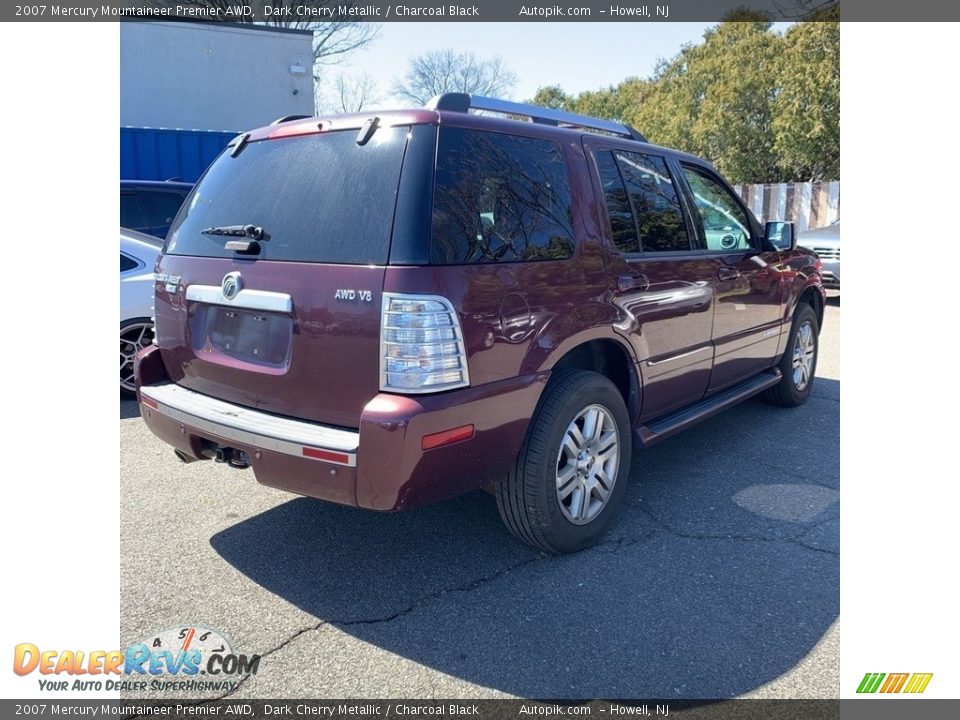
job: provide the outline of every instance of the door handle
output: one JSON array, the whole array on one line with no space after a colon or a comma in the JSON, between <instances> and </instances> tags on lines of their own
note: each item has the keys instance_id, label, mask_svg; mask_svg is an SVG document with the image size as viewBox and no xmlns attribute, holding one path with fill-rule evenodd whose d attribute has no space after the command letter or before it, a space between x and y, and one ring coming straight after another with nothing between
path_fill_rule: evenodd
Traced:
<instances>
[{"instance_id":1,"label":"door handle","mask_svg":"<svg viewBox=\"0 0 960 720\"><path fill-rule=\"evenodd\" d=\"M618 291L623 292L634 290L644 291L648 289L650 284L647 276L641 273L636 275L621 275L618 279Z\"/></svg>"},{"instance_id":2,"label":"door handle","mask_svg":"<svg viewBox=\"0 0 960 720\"><path fill-rule=\"evenodd\" d=\"M724 281L737 279L741 277L740 271L733 267L725 266L717 269L717 276L719 280Z\"/></svg>"}]
</instances>

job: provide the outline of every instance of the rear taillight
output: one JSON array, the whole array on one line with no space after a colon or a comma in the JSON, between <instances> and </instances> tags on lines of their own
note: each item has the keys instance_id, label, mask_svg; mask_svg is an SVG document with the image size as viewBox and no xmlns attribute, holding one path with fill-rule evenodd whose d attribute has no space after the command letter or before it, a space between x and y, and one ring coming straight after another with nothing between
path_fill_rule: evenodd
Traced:
<instances>
[{"instance_id":1,"label":"rear taillight","mask_svg":"<svg viewBox=\"0 0 960 720\"><path fill-rule=\"evenodd\" d=\"M458 316L450 302L443 297L435 296L384 293L381 321L381 390L402 393L426 393L468 386L469 378L464 343Z\"/></svg>"}]
</instances>

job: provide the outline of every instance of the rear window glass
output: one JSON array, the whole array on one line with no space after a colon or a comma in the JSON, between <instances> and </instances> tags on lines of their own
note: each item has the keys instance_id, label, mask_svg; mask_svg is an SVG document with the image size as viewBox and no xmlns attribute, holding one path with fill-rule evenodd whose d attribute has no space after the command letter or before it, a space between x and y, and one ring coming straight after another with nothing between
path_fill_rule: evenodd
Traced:
<instances>
[{"instance_id":1,"label":"rear window glass","mask_svg":"<svg viewBox=\"0 0 960 720\"><path fill-rule=\"evenodd\" d=\"M553 142L504 134L442 127L439 134L432 226L431 260L432 264L464 264L564 259L573 255L572 207L566 164L560 147Z\"/></svg>"},{"instance_id":2,"label":"rear window glass","mask_svg":"<svg viewBox=\"0 0 960 720\"><path fill-rule=\"evenodd\" d=\"M260 259L351 264L385 264L388 257L394 210L407 133L406 127L380 128L365 145L357 145L355 129L248 143L235 158L226 150L212 165L183 206L168 237L167 253L211 257L235 257L223 245L232 237L202 233L207 228L250 224L262 227L268 238L260 242Z\"/></svg>"}]
</instances>

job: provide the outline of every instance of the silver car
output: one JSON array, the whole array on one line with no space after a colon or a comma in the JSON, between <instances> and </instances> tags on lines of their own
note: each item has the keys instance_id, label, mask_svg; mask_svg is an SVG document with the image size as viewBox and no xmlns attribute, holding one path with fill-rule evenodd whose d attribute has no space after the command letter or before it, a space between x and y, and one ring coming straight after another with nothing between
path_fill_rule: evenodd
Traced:
<instances>
[{"instance_id":1,"label":"silver car","mask_svg":"<svg viewBox=\"0 0 960 720\"><path fill-rule=\"evenodd\" d=\"M821 258L823 285L828 288L835 289L840 289L840 222L839 218L827 226L805 232L799 235L798 242L799 246L813 250Z\"/></svg>"}]
</instances>

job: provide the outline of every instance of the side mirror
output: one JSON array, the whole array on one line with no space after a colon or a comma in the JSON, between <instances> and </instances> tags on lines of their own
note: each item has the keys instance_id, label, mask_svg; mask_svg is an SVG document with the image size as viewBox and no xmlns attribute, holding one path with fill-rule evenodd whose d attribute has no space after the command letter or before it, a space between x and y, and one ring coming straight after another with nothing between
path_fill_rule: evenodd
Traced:
<instances>
[{"instance_id":1,"label":"side mirror","mask_svg":"<svg viewBox=\"0 0 960 720\"><path fill-rule=\"evenodd\" d=\"M795 234L793 222L775 221L771 222L767 222L765 228L765 236L768 242L775 248L780 251L795 250L797 246L797 239Z\"/></svg>"}]
</instances>

